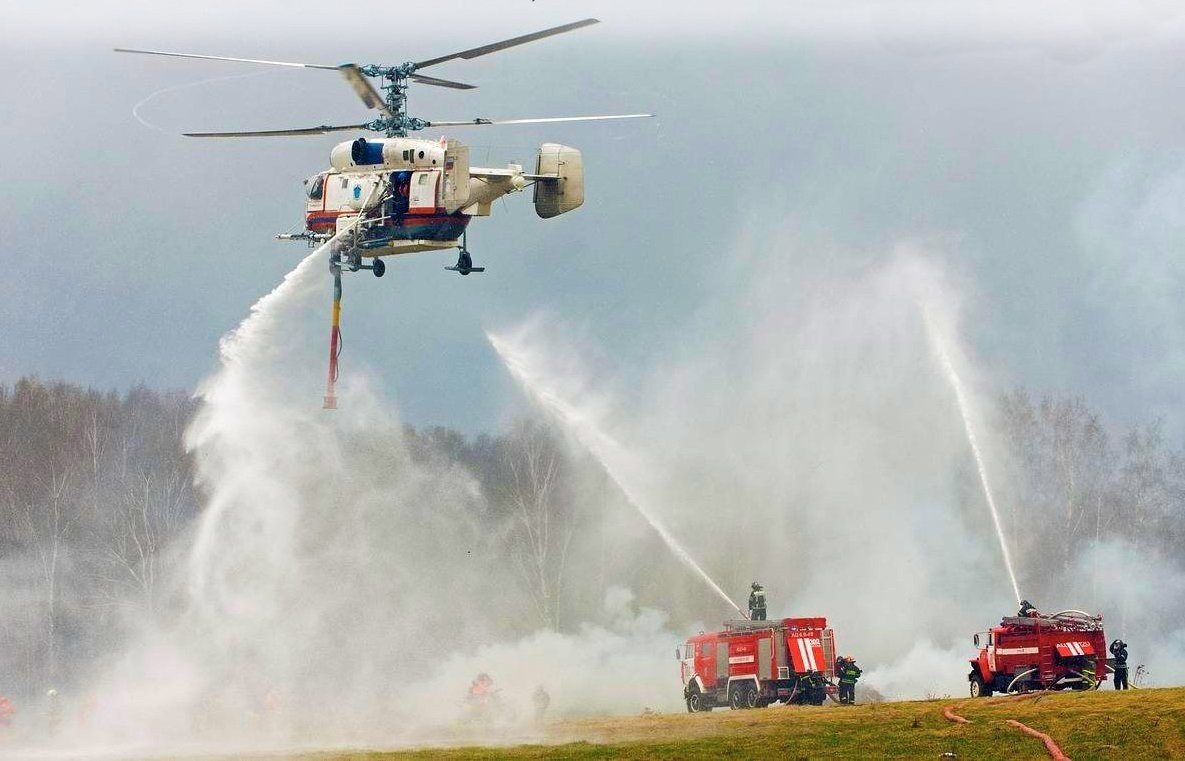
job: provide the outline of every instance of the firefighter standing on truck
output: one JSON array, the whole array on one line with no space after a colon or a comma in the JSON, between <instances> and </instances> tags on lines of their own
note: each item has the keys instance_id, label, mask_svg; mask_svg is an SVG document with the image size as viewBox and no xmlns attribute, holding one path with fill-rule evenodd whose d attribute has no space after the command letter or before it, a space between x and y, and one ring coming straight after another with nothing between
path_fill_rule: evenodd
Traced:
<instances>
[{"instance_id":1,"label":"firefighter standing on truck","mask_svg":"<svg viewBox=\"0 0 1185 761\"><path fill-rule=\"evenodd\" d=\"M839 681L839 699L841 704L855 704L855 686L857 681L862 674L862 670L857 666L853 657L849 656L843 659L843 667L838 671Z\"/></svg>"},{"instance_id":2,"label":"firefighter standing on truck","mask_svg":"<svg viewBox=\"0 0 1185 761\"><path fill-rule=\"evenodd\" d=\"M1126 643L1119 639L1115 639L1111 644L1109 649L1114 658L1115 663L1114 668L1114 686L1116 690L1125 690L1129 688L1128 677L1128 668L1127 664L1128 654Z\"/></svg>"},{"instance_id":3,"label":"firefighter standing on truck","mask_svg":"<svg viewBox=\"0 0 1185 761\"><path fill-rule=\"evenodd\" d=\"M756 581L751 584L751 592L748 604L751 620L766 620L766 604L764 591L762 585Z\"/></svg>"}]
</instances>

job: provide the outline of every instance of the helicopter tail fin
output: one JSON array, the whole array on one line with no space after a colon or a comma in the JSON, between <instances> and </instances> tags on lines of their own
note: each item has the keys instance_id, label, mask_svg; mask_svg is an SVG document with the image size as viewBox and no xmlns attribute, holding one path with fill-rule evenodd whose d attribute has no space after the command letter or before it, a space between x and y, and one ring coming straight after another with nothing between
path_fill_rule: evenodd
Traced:
<instances>
[{"instance_id":1,"label":"helicopter tail fin","mask_svg":"<svg viewBox=\"0 0 1185 761\"><path fill-rule=\"evenodd\" d=\"M545 219L557 216L581 206L584 201L584 185L582 155L578 149L554 143L543 143L538 152L535 175L542 176L535 181L533 201L538 216Z\"/></svg>"}]
</instances>

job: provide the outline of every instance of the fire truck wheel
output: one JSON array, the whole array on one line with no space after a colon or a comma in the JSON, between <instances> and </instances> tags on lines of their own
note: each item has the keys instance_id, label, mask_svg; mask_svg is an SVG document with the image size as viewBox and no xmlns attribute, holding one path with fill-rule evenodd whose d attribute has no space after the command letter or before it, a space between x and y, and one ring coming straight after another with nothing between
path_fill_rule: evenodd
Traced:
<instances>
[{"instance_id":1,"label":"fire truck wheel","mask_svg":"<svg viewBox=\"0 0 1185 761\"><path fill-rule=\"evenodd\" d=\"M980 676L975 675L970 682L970 694L972 698L983 697L991 697L993 691L991 687L985 684Z\"/></svg>"},{"instance_id":2,"label":"fire truck wheel","mask_svg":"<svg viewBox=\"0 0 1185 761\"><path fill-rule=\"evenodd\" d=\"M756 689L751 685L746 684L742 685L737 685L730 693L730 707L735 710L748 709L756 707L758 697Z\"/></svg>"},{"instance_id":3,"label":"fire truck wheel","mask_svg":"<svg viewBox=\"0 0 1185 761\"><path fill-rule=\"evenodd\" d=\"M711 707L707 704L703 695L697 690L693 689L689 694L686 700L688 712L690 713L711 711Z\"/></svg>"}]
</instances>

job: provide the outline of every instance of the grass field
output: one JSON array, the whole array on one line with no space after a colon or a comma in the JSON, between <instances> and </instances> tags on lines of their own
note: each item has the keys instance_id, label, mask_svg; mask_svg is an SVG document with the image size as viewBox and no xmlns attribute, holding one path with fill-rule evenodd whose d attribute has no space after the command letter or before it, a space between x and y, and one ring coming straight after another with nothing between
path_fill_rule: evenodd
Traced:
<instances>
[{"instance_id":1,"label":"grass field","mask_svg":"<svg viewBox=\"0 0 1185 761\"><path fill-rule=\"evenodd\" d=\"M365 751L302 755L306 761L381 761L405 758L482 759L539 758L592 759L778 758L789 759L939 758L951 751L960 759L1048 759L1041 742L1004 723L1013 718L1052 736L1067 756L1077 761L1092 759L1185 758L1185 688L1046 694L1022 699L958 699L870 704L851 707L775 707L743 711L718 710L705 714L675 714L576 720L550 724L538 732L536 744L432 749L393 752ZM954 725L942 716L942 709L949 705L973 723Z\"/></svg>"}]
</instances>

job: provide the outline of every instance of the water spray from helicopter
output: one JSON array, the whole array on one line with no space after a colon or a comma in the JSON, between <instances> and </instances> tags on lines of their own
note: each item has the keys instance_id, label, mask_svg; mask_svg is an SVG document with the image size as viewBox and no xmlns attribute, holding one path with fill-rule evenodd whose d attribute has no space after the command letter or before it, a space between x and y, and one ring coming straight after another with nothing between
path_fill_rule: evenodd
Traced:
<instances>
[{"instance_id":1,"label":"water spray from helicopter","mask_svg":"<svg viewBox=\"0 0 1185 761\"><path fill-rule=\"evenodd\" d=\"M1022 600L1008 545L1004 535L999 513L989 481L984 460L975 431L970 410L970 401L964 384L952 361L947 345L949 340L944 331L940 330L929 304L922 303L922 314L926 330L944 373L954 392L965 432L975 460L979 478L992 519L1006 569L1018 604Z\"/></svg>"},{"instance_id":2,"label":"water spray from helicopter","mask_svg":"<svg viewBox=\"0 0 1185 761\"><path fill-rule=\"evenodd\" d=\"M698 576L723 600L742 617L747 618L745 611L733 601L656 517L634 481L627 473L626 463L636 459L614 439L605 433L589 415L575 408L542 380L541 374L531 361L529 355L508 338L486 331L487 339L507 368L526 390L565 425L597 460L622 491L628 502L656 532L675 556Z\"/></svg>"}]
</instances>

